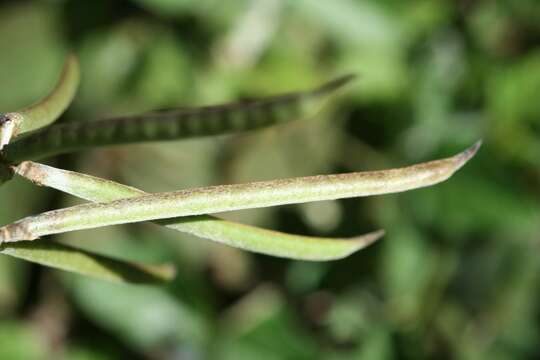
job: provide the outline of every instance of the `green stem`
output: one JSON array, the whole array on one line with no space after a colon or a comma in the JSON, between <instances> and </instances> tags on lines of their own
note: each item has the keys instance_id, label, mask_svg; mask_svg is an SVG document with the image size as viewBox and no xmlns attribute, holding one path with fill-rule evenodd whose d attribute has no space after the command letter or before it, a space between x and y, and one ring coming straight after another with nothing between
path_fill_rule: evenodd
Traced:
<instances>
[{"instance_id":1,"label":"green stem","mask_svg":"<svg viewBox=\"0 0 540 360\"><path fill-rule=\"evenodd\" d=\"M175 111L154 112L142 115L88 122L74 122L55 125L10 144L5 150L4 158L13 163L25 160L33 160L63 153L77 151L102 146L154 141L174 140L195 137L233 133L262 128L289 121L313 116L321 107L327 97L352 80L355 76L347 75L334 80L313 90L270 97L261 100L195 108L187 108Z\"/></svg>"},{"instance_id":2,"label":"green stem","mask_svg":"<svg viewBox=\"0 0 540 360\"><path fill-rule=\"evenodd\" d=\"M48 125L58 119L71 103L77 90L80 78L80 73L78 61L74 54L70 54L67 58L62 72L56 85L49 94L39 101L32 105L15 113L7 114L12 116L17 115L21 116L17 120L16 128L14 136L39 129Z\"/></svg>"},{"instance_id":3,"label":"green stem","mask_svg":"<svg viewBox=\"0 0 540 360\"><path fill-rule=\"evenodd\" d=\"M383 194L399 192L432 185L447 179L473 156L480 146L479 142L470 148L454 157L391 170L317 176L241 184L217 186L154 194L132 198L116 200L108 203L86 204L48 212L21 220L0 229L0 241L32 240L45 235L112 225L185 216L298 203Z\"/></svg>"}]
</instances>

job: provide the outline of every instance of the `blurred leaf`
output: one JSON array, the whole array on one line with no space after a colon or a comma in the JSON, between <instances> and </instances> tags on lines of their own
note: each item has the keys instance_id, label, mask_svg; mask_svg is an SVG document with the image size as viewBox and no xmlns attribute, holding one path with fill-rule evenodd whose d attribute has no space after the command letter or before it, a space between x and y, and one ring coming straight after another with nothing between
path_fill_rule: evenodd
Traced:
<instances>
[{"instance_id":1,"label":"blurred leaf","mask_svg":"<svg viewBox=\"0 0 540 360\"><path fill-rule=\"evenodd\" d=\"M291 264L287 272L287 286L293 291L297 293L312 291L318 288L324 275L326 274L328 267L325 263L316 263L302 262L298 261Z\"/></svg>"},{"instance_id":2,"label":"blurred leaf","mask_svg":"<svg viewBox=\"0 0 540 360\"><path fill-rule=\"evenodd\" d=\"M534 155L540 151L540 138L538 134L540 127L540 105L535 101L529 101L528 99L540 97L540 52L534 52L522 58L514 64L499 69L487 84L488 109L490 114L494 119L493 125L489 129L490 133L497 145L496 150L503 153L507 158L516 159L537 165L539 164L538 157Z\"/></svg>"},{"instance_id":3,"label":"blurred leaf","mask_svg":"<svg viewBox=\"0 0 540 360\"><path fill-rule=\"evenodd\" d=\"M262 286L257 288L239 302L229 309L222 324L223 328L227 330L219 342L219 347L215 350L221 359L251 359L255 357L267 360L288 359L313 359L316 355L316 347L312 340L303 333L295 324L291 315L286 309L281 295L274 289L268 286Z\"/></svg>"},{"instance_id":4,"label":"blurred leaf","mask_svg":"<svg viewBox=\"0 0 540 360\"><path fill-rule=\"evenodd\" d=\"M8 257L2 256L0 259L0 316L1 316L10 312L19 304L24 294L23 290L27 284L28 276L26 264Z\"/></svg>"},{"instance_id":5,"label":"blurred leaf","mask_svg":"<svg viewBox=\"0 0 540 360\"><path fill-rule=\"evenodd\" d=\"M135 0L138 2L155 11L160 14L165 16L189 14L200 12L204 10L209 10L216 5L215 0Z\"/></svg>"},{"instance_id":6,"label":"blurred leaf","mask_svg":"<svg viewBox=\"0 0 540 360\"><path fill-rule=\"evenodd\" d=\"M12 321L4 321L0 323L0 358L5 359L21 360L30 359L44 359L48 357L46 346L44 341L34 329L27 325Z\"/></svg>"},{"instance_id":7,"label":"blurred leaf","mask_svg":"<svg viewBox=\"0 0 540 360\"><path fill-rule=\"evenodd\" d=\"M366 291L360 285L347 291L336 293L331 307L323 321L332 339L338 343L346 343L357 342L372 332L374 325L382 321L378 317L378 308L372 293Z\"/></svg>"},{"instance_id":8,"label":"blurred leaf","mask_svg":"<svg viewBox=\"0 0 540 360\"><path fill-rule=\"evenodd\" d=\"M27 132L34 131L47 126L57 120L70 105L77 91L80 77L79 63L75 54L69 54L66 58L63 69L59 76L56 84L47 94L34 104L17 111L16 115L20 116L16 125L17 134L22 134Z\"/></svg>"},{"instance_id":9,"label":"blurred leaf","mask_svg":"<svg viewBox=\"0 0 540 360\"><path fill-rule=\"evenodd\" d=\"M391 334L386 329L382 328L378 328L370 332L368 336L363 340L361 351L357 354L358 358L365 359L383 360L388 359L393 359L394 355L391 344L392 340Z\"/></svg>"},{"instance_id":10,"label":"blurred leaf","mask_svg":"<svg viewBox=\"0 0 540 360\"><path fill-rule=\"evenodd\" d=\"M33 184L16 177L10 181L1 186L0 187L0 195L2 206L0 206L0 223L6 223L11 222L17 218L29 213L41 210L42 208L42 204L47 201L48 198L46 189L38 188ZM29 192L33 192L33 196L25 196L23 195Z\"/></svg>"},{"instance_id":11,"label":"blurred leaf","mask_svg":"<svg viewBox=\"0 0 540 360\"><path fill-rule=\"evenodd\" d=\"M399 18L394 17L381 6L378 2L362 0L335 0L330 2L326 1L308 0L296 0L289 3L298 9L300 17L309 17L321 26L325 26L330 33L336 36L337 40L342 41L349 45L357 46L361 46L365 49L375 50L382 47L388 48L402 45Z\"/></svg>"},{"instance_id":12,"label":"blurred leaf","mask_svg":"<svg viewBox=\"0 0 540 360\"><path fill-rule=\"evenodd\" d=\"M524 236L529 236L537 232L537 226L540 215L540 205L532 199L523 193L515 179L504 180L495 174L464 173L460 178L455 179L444 187L435 192L427 191L416 194L409 201L414 212L425 224L430 224L447 235L455 239L462 239L469 233L489 231L493 231L495 238L499 236L520 239ZM439 215L444 213L444 218ZM463 212L464 207L467 211Z\"/></svg>"},{"instance_id":13,"label":"blurred leaf","mask_svg":"<svg viewBox=\"0 0 540 360\"><path fill-rule=\"evenodd\" d=\"M540 105L536 102L528 100L523 94L536 98L540 97L540 51L537 51L520 58L518 62L502 68L496 74L488 83L488 100L489 109L502 123L514 124L522 122L540 122Z\"/></svg>"},{"instance_id":14,"label":"blurred leaf","mask_svg":"<svg viewBox=\"0 0 540 360\"><path fill-rule=\"evenodd\" d=\"M148 110L150 105L140 101L134 101L129 82L134 75L143 59L144 49L151 44L154 29L143 21L128 21L120 22L111 28L93 31L81 42L79 54L81 61L81 70L82 74L81 87L77 97L74 102L74 106L84 118L76 120L81 121L125 112L135 113Z\"/></svg>"},{"instance_id":15,"label":"blurred leaf","mask_svg":"<svg viewBox=\"0 0 540 360\"><path fill-rule=\"evenodd\" d=\"M117 358L120 354L111 354L110 349L106 349L101 348L99 349L95 347L91 348L85 348L78 346L73 346L65 353L63 359L66 360L112 360Z\"/></svg>"},{"instance_id":16,"label":"blurred leaf","mask_svg":"<svg viewBox=\"0 0 540 360\"><path fill-rule=\"evenodd\" d=\"M164 32L158 32L156 39L146 51L142 68L137 75L136 97L151 109L158 109L178 106L181 100L185 103L192 99L182 98L182 93L192 85L190 77L192 71L193 64L191 64L184 49L171 33Z\"/></svg>"},{"instance_id":17,"label":"blurred leaf","mask_svg":"<svg viewBox=\"0 0 540 360\"><path fill-rule=\"evenodd\" d=\"M380 272L383 276L382 280L390 303L394 308L392 312L397 322L417 321L418 312L422 311L423 297L435 268L435 263L431 248L425 242L421 235L414 231L410 226L393 224L394 226L388 224L388 228L394 229L393 241L383 244L383 255Z\"/></svg>"},{"instance_id":18,"label":"blurred leaf","mask_svg":"<svg viewBox=\"0 0 540 360\"><path fill-rule=\"evenodd\" d=\"M169 342L189 341L200 346L205 340L209 331L205 319L161 288L140 286L122 286L81 277L66 277L66 284L79 307L91 318L134 347L147 350Z\"/></svg>"},{"instance_id":19,"label":"blurred leaf","mask_svg":"<svg viewBox=\"0 0 540 360\"><path fill-rule=\"evenodd\" d=\"M34 102L51 88L58 74L58 70L63 61L65 44L62 39L59 32L59 8L56 4L48 2L35 3L33 4L16 2L9 5L2 5L0 15L0 48L9 50L9 56L0 56L0 82L4 88L10 91L3 91L0 106L0 112L7 112Z\"/></svg>"},{"instance_id":20,"label":"blurred leaf","mask_svg":"<svg viewBox=\"0 0 540 360\"><path fill-rule=\"evenodd\" d=\"M147 8L164 17L179 17L191 15L196 15L203 21L207 22L208 26L214 26L219 25L224 26L235 20L241 13L245 6L246 1L242 0L230 0L225 7L219 0L134 0ZM219 7L220 11L214 11Z\"/></svg>"}]
</instances>

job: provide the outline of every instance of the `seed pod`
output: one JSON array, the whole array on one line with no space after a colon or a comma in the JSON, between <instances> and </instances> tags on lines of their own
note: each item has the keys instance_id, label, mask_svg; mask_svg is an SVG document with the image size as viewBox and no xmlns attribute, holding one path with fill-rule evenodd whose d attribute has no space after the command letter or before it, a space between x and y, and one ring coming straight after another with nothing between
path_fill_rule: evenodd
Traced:
<instances>
[{"instance_id":1,"label":"seed pod","mask_svg":"<svg viewBox=\"0 0 540 360\"><path fill-rule=\"evenodd\" d=\"M298 119L311 117L320 109L327 97L352 80L355 76L347 75L329 82L313 90L270 97L258 100L195 108L186 108L174 111L154 112L136 116L131 116L88 122L76 122L54 125L11 144L5 151L5 157L8 161L15 162L34 159L101 146L154 141L174 140L194 137L227 134L262 128Z\"/></svg>"}]
</instances>

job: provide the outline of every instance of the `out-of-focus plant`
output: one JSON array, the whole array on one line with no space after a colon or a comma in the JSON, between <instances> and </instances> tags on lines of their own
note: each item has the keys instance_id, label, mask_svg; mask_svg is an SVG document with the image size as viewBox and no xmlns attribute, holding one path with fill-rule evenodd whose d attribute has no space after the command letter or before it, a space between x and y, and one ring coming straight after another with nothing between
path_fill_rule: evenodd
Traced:
<instances>
[{"instance_id":1,"label":"out-of-focus plant","mask_svg":"<svg viewBox=\"0 0 540 360\"><path fill-rule=\"evenodd\" d=\"M30 216L0 228L1 253L57 268L113 281L142 282L173 277L171 267L166 265L154 266L119 261L49 241L25 242L47 235L112 225L148 221L155 221L160 225L250 251L288 258L318 261L340 259L370 244L382 236L383 230L349 239L319 238L286 234L222 220L207 214L236 210L400 192L436 184L447 179L467 162L478 150L480 142L461 153L452 157L396 169L283 179L270 181L208 187L152 194L107 180L79 173L62 170L30 161L44 157L102 146L228 134L272 126L293 120L313 117L329 97L353 79L352 75L343 76L314 89L260 99L214 106L175 109L89 122L75 122L56 125L52 124L70 104L75 95L79 80L79 69L76 56L70 55L58 82L49 95L27 109L0 115L0 166L5 182L15 173L39 185L47 186L93 202Z\"/></svg>"}]
</instances>

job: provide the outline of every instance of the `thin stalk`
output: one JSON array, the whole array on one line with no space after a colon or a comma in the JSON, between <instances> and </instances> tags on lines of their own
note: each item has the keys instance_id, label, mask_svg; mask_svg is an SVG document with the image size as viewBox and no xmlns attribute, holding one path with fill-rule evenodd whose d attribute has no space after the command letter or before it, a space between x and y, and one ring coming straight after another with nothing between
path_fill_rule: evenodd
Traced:
<instances>
[{"instance_id":1,"label":"thin stalk","mask_svg":"<svg viewBox=\"0 0 540 360\"><path fill-rule=\"evenodd\" d=\"M327 98L337 90L352 80L355 76L347 75L329 82L313 90L270 97L254 101L248 101L196 108L184 108L179 110L155 112L140 115L86 122L76 122L54 125L15 142L6 147L4 156L7 161L14 163L25 160L33 160L63 153L78 151L103 146L154 141L162 141L233 133L262 128L294 120L311 117L319 111Z\"/></svg>"},{"instance_id":2,"label":"thin stalk","mask_svg":"<svg viewBox=\"0 0 540 360\"><path fill-rule=\"evenodd\" d=\"M180 218L161 220L158 224L183 232L245 250L274 256L304 260L323 261L340 259L367 246L381 237L384 232L379 231L356 237L346 239L326 238L293 235L259 228L231 222L207 215L200 215ZM45 165L27 161L20 164L15 169L18 174L39 185L50 187L93 202L108 202L120 199L146 195L148 194L138 189L107 180L75 172L58 169Z\"/></svg>"},{"instance_id":3,"label":"thin stalk","mask_svg":"<svg viewBox=\"0 0 540 360\"><path fill-rule=\"evenodd\" d=\"M106 203L87 204L56 210L25 218L0 229L0 241L32 240L45 235L112 225L186 216L297 203L394 193L432 185L447 179L467 162L476 152L480 146L480 142L456 156L397 169L330 175L325 175L241 184L216 186L147 195L134 198L122 199Z\"/></svg>"},{"instance_id":4,"label":"thin stalk","mask_svg":"<svg viewBox=\"0 0 540 360\"><path fill-rule=\"evenodd\" d=\"M80 74L78 61L75 55L70 54L67 58L62 72L56 85L47 96L34 104L24 109L14 112L0 115L0 150L9 143L11 139L17 136L46 126L50 124L60 117L72 101L77 90L80 78Z\"/></svg>"}]
</instances>

